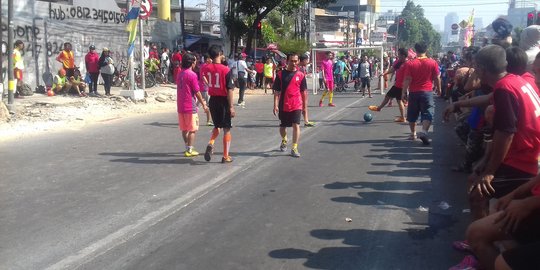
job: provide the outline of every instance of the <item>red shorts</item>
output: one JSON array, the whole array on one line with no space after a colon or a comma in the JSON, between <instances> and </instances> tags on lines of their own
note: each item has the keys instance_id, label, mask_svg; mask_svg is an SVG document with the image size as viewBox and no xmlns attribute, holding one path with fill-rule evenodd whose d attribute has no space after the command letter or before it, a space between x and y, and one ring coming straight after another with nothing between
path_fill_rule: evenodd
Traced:
<instances>
[{"instance_id":1,"label":"red shorts","mask_svg":"<svg viewBox=\"0 0 540 270\"><path fill-rule=\"evenodd\" d=\"M334 80L326 80L325 83L326 81L327 90L331 92L334 90Z\"/></svg>"},{"instance_id":2,"label":"red shorts","mask_svg":"<svg viewBox=\"0 0 540 270\"><path fill-rule=\"evenodd\" d=\"M21 81L23 80L23 71L19 69L14 69L14 79Z\"/></svg>"},{"instance_id":3,"label":"red shorts","mask_svg":"<svg viewBox=\"0 0 540 270\"><path fill-rule=\"evenodd\" d=\"M199 121L198 114L196 113L180 113L178 114L179 124L179 129L182 131L197 131L199 128Z\"/></svg>"}]
</instances>

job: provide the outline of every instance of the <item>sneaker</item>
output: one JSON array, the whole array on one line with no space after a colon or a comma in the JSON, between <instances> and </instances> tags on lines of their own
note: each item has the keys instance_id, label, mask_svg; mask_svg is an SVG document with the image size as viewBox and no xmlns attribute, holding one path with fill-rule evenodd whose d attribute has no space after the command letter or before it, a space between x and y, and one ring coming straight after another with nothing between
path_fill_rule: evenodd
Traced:
<instances>
[{"instance_id":1,"label":"sneaker","mask_svg":"<svg viewBox=\"0 0 540 270\"><path fill-rule=\"evenodd\" d=\"M336 105L332 103L329 103L328 106L331 107L336 107Z\"/></svg>"},{"instance_id":2,"label":"sneaker","mask_svg":"<svg viewBox=\"0 0 540 270\"><path fill-rule=\"evenodd\" d=\"M457 250L459 251L468 252L472 252L472 249L466 240L462 240L464 241L455 241L452 243L452 247Z\"/></svg>"},{"instance_id":3,"label":"sneaker","mask_svg":"<svg viewBox=\"0 0 540 270\"><path fill-rule=\"evenodd\" d=\"M301 156L297 148L293 148L292 150L291 148L291 156L294 157L298 158L301 157Z\"/></svg>"},{"instance_id":4,"label":"sneaker","mask_svg":"<svg viewBox=\"0 0 540 270\"><path fill-rule=\"evenodd\" d=\"M233 162L233 161L232 157L228 156L227 157L223 157L221 162L224 163L229 163Z\"/></svg>"},{"instance_id":5,"label":"sneaker","mask_svg":"<svg viewBox=\"0 0 540 270\"><path fill-rule=\"evenodd\" d=\"M313 122L305 122L305 125L303 126L308 127L314 127L315 125L315 123Z\"/></svg>"},{"instance_id":6,"label":"sneaker","mask_svg":"<svg viewBox=\"0 0 540 270\"><path fill-rule=\"evenodd\" d=\"M322 101L319 102L319 107L323 107L324 106Z\"/></svg>"},{"instance_id":7,"label":"sneaker","mask_svg":"<svg viewBox=\"0 0 540 270\"><path fill-rule=\"evenodd\" d=\"M378 112L381 111L378 107L379 106L372 105L367 107L369 108L368 109L372 111Z\"/></svg>"},{"instance_id":8,"label":"sneaker","mask_svg":"<svg viewBox=\"0 0 540 270\"><path fill-rule=\"evenodd\" d=\"M214 126L213 122L212 121L208 121L207 124L207 126Z\"/></svg>"},{"instance_id":9,"label":"sneaker","mask_svg":"<svg viewBox=\"0 0 540 270\"><path fill-rule=\"evenodd\" d=\"M421 140L424 145L430 145L429 137L423 132L419 132L421 133L417 133L419 134L417 135L420 140Z\"/></svg>"},{"instance_id":10,"label":"sneaker","mask_svg":"<svg viewBox=\"0 0 540 270\"><path fill-rule=\"evenodd\" d=\"M185 151L184 154L185 157L194 157L199 155L200 154L196 151L194 150L190 150L192 151Z\"/></svg>"},{"instance_id":11,"label":"sneaker","mask_svg":"<svg viewBox=\"0 0 540 270\"><path fill-rule=\"evenodd\" d=\"M399 122L400 123L405 122L405 118L400 116L396 118L395 117L394 122Z\"/></svg>"},{"instance_id":12,"label":"sneaker","mask_svg":"<svg viewBox=\"0 0 540 270\"><path fill-rule=\"evenodd\" d=\"M460 263L448 269L451 270L476 270L478 266L478 262L476 258L475 257L471 255L468 255L464 257L464 258Z\"/></svg>"},{"instance_id":13,"label":"sneaker","mask_svg":"<svg viewBox=\"0 0 540 270\"><path fill-rule=\"evenodd\" d=\"M211 156L213 153L213 146L212 144L208 144L204 155L204 159L207 161L210 161L211 160Z\"/></svg>"},{"instance_id":14,"label":"sneaker","mask_svg":"<svg viewBox=\"0 0 540 270\"><path fill-rule=\"evenodd\" d=\"M287 141L282 141L280 145L280 150L281 152L285 152L287 149Z\"/></svg>"}]
</instances>

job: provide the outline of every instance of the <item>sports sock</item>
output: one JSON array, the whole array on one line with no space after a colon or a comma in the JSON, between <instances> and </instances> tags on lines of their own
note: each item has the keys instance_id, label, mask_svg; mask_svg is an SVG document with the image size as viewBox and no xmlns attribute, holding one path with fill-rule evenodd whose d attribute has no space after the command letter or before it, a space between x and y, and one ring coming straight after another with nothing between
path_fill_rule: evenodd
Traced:
<instances>
[{"instance_id":1,"label":"sports sock","mask_svg":"<svg viewBox=\"0 0 540 270\"><path fill-rule=\"evenodd\" d=\"M282 136L282 141L283 143L287 143L287 137L286 134L283 138Z\"/></svg>"},{"instance_id":2,"label":"sports sock","mask_svg":"<svg viewBox=\"0 0 540 270\"><path fill-rule=\"evenodd\" d=\"M215 141L215 140L219 135L219 130L218 128L215 128L212 130L212 134L210 139L209 144L213 145Z\"/></svg>"},{"instance_id":3,"label":"sports sock","mask_svg":"<svg viewBox=\"0 0 540 270\"><path fill-rule=\"evenodd\" d=\"M328 93L328 90L324 90L324 91L321 97L320 101L322 102L325 98Z\"/></svg>"},{"instance_id":4,"label":"sports sock","mask_svg":"<svg viewBox=\"0 0 540 270\"><path fill-rule=\"evenodd\" d=\"M293 143L292 145L292 149L297 149L298 148L298 144L297 143Z\"/></svg>"},{"instance_id":5,"label":"sports sock","mask_svg":"<svg viewBox=\"0 0 540 270\"><path fill-rule=\"evenodd\" d=\"M224 149L223 154L224 157L228 157L229 155L229 151L232 138L231 133L228 133L224 135L223 140Z\"/></svg>"},{"instance_id":6,"label":"sports sock","mask_svg":"<svg viewBox=\"0 0 540 270\"><path fill-rule=\"evenodd\" d=\"M186 146L186 150L187 152L191 152L193 148L193 146Z\"/></svg>"},{"instance_id":7,"label":"sports sock","mask_svg":"<svg viewBox=\"0 0 540 270\"><path fill-rule=\"evenodd\" d=\"M330 92L329 95L329 102L330 104L333 103L333 92Z\"/></svg>"}]
</instances>

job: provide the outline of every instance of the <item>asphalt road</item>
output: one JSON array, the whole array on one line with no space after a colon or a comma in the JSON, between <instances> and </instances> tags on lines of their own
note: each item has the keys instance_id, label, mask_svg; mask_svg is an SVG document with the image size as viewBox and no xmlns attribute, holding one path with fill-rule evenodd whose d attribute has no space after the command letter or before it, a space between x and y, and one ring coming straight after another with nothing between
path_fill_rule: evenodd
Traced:
<instances>
[{"instance_id":1,"label":"asphalt road","mask_svg":"<svg viewBox=\"0 0 540 270\"><path fill-rule=\"evenodd\" d=\"M340 94L335 97L336 108L317 107L318 97L310 96L311 119L318 123L315 128L303 128L299 149L303 157L296 159L277 151L279 146L278 121L272 114L272 96L248 96L246 109L237 108L231 150L235 160L232 164L220 164L221 140L216 141L216 154L211 162L205 162L203 157L185 158L175 112L108 121L77 130L0 144L0 269L371 269L447 269L462 257L450 248L451 241L462 238L468 220L464 192L464 175L450 172L449 168L460 160L462 149L458 146L451 125L435 122L432 146L426 147L419 142L406 141L408 125L392 123L397 107L378 112L370 124L361 120L368 106L380 102L381 96L363 99L358 94ZM203 153L211 128L203 126L197 136L196 149ZM445 103L439 101L436 111L440 112Z\"/></svg>"}]
</instances>

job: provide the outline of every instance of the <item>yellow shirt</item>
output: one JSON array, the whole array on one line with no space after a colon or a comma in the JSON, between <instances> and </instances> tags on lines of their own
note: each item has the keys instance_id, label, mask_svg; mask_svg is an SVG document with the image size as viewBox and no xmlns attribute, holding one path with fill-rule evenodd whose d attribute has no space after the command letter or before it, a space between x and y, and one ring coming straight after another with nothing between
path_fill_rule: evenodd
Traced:
<instances>
[{"instance_id":1,"label":"yellow shirt","mask_svg":"<svg viewBox=\"0 0 540 270\"><path fill-rule=\"evenodd\" d=\"M70 51L68 52L64 50L62 51L61 51L59 56L58 59L61 60L64 68L68 68L71 69L75 67L74 62L74 56L73 51Z\"/></svg>"},{"instance_id":2,"label":"yellow shirt","mask_svg":"<svg viewBox=\"0 0 540 270\"><path fill-rule=\"evenodd\" d=\"M268 78L273 78L273 64L271 63L269 64L264 64L264 76Z\"/></svg>"},{"instance_id":3,"label":"yellow shirt","mask_svg":"<svg viewBox=\"0 0 540 270\"><path fill-rule=\"evenodd\" d=\"M23 58L19 49L15 48L13 51L14 68L21 70L25 69L24 68L24 63Z\"/></svg>"}]
</instances>

